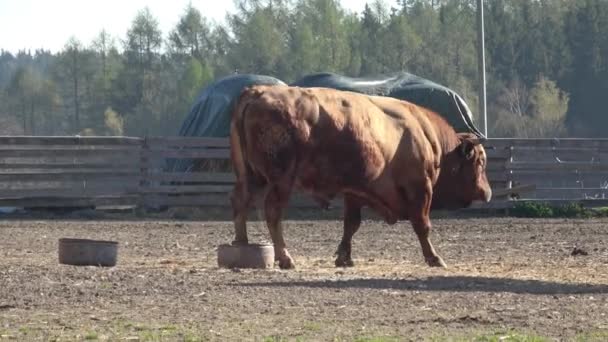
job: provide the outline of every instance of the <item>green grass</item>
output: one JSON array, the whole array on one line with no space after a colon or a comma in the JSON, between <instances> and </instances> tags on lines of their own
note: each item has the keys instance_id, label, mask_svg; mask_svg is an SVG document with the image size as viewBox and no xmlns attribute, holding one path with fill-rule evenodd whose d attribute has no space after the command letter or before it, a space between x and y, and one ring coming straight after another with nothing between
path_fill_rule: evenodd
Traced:
<instances>
[{"instance_id":1,"label":"green grass","mask_svg":"<svg viewBox=\"0 0 608 342\"><path fill-rule=\"evenodd\" d=\"M359 337L354 339L355 342L396 342L400 341L400 339L391 337Z\"/></svg>"},{"instance_id":2,"label":"green grass","mask_svg":"<svg viewBox=\"0 0 608 342\"><path fill-rule=\"evenodd\" d=\"M308 331L317 332L322 330L322 326L320 323L316 322L307 322L303 325L302 329Z\"/></svg>"},{"instance_id":3,"label":"green grass","mask_svg":"<svg viewBox=\"0 0 608 342\"><path fill-rule=\"evenodd\" d=\"M179 327L175 325L165 325L158 327L153 327L148 325L129 322L120 322L116 327L114 332L116 336L122 338L130 336L137 336L140 341L157 341L176 340L188 342L199 342L204 341L207 339L200 336L190 329L185 327Z\"/></svg>"},{"instance_id":4,"label":"green grass","mask_svg":"<svg viewBox=\"0 0 608 342\"><path fill-rule=\"evenodd\" d=\"M437 342L547 342L552 340L546 337L537 335L529 332L525 332L510 330L498 330L494 331L476 331L457 335L437 336L427 339L428 341Z\"/></svg>"},{"instance_id":5,"label":"green grass","mask_svg":"<svg viewBox=\"0 0 608 342\"><path fill-rule=\"evenodd\" d=\"M196 342L209 340L209 335L192 327L169 324L161 325L145 324L117 319L104 328L83 327L77 330L67 331L47 330L32 326L23 326L12 331L4 329L0 331L0 335L8 335L4 338L0 338L0 341L9 340L30 340L43 338L47 341L60 340L83 340L87 341L108 340L123 340L129 337L137 337L139 341L179 341ZM445 342L539 342L552 341L552 339L527 330L498 329L494 330L479 330L474 328L470 330L461 330L457 333L446 331L437 331L433 336L433 330L429 331L430 336L420 339L424 341ZM408 336L398 336L384 335L381 331L365 333L353 337L331 336L332 331L328 331L328 327L321 322L315 321L304 321L301 325L301 335L297 336L278 334L260 338L255 340L265 342L301 342L318 340L319 335L326 336L328 340L338 342L346 341L353 342L392 342L401 341L408 338ZM602 330L591 330L580 333L567 340L578 342L591 342L608 341L608 329Z\"/></svg>"},{"instance_id":6,"label":"green grass","mask_svg":"<svg viewBox=\"0 0 608 342\"><path fill-rule=\"evenodd\" d=\"M472 339L472 341L477 342L547 342L551 340L549 338L533 335L522 334L516 333L508 333L504 334L498 333L500 334L496 334L484 335L478 336Z\"/></svg>"},{"instance_id":7,"label":"green grass","mask_svg":"<svg viewBox=\"0 0 608 342\"><path fill-rule=\"evenodd\" d=\"M580 342L593 342L608 341L608 330L599 330L601 331L597 331L580 333L575 337L575 341Z\"/></svg>"},{"instance_id":8,"label":"green grass","mask_svg":"<svg viewBox=\"0 0 608 342\"><path fill-rule=\"evenodd\" d=\"M88 332L84 337L85 340L97 340L98 338L98 334L95 332Z\"/></svg>"},{"instance_id":9,"label":"green grass","mask_svg":"<svg viewBox=\"0 0 608 342\"><path fill-rule=\"evenodd\" d=\"M285 342L289 341L289 339L279 336L268 336L262 339L263 342ZM295 340L299 342L302 341L304 341L299 338Z\"/></svg>"},{"instance_id":10,"label":"green grass","mask_svg":"<svg viewBox=\"0 0 608 342\"><path fill-rule=\"evenodd\" d=\"M22 326L13 331L4 329L0 334L7 336L4 338L0 337L0 341L16 340L20 341L25 340L63 341L65 340L92 341L105 340L114 341L123 340L130 337L137 338L137 341L174 341L199 342L209 340L203 333L186 326L166 325L159 325L157 326L120 320L115 320L112 325L102 328L98 327L94 328L84 326L79 329L73 330L64 330L57 328L49 330L37 327Z\"/></svg>"}]
</instances>

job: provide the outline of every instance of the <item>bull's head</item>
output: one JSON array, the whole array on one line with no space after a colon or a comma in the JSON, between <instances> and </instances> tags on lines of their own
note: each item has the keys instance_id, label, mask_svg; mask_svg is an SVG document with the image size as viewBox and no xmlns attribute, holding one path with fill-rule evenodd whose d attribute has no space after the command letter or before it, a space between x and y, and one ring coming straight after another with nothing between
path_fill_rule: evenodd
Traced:
<instances>
[{"instance_id":1,"label":"bull's head","mask_svg":"<svg viewBox=\"0 0 608 342\"><path fill-rule=\"evenodd\" d=\"M434 189L433 202L432 207L435 208L453 209L467 207L471 205L473 201L480 201L489 202L491 198L492 194L491 188L487 178L486 171L487 159L485 151L479 138L473 134L465 133L458 134L459 144L455 149L447 153L442 161L439 178Z\"/></svg>"}]
</instances>

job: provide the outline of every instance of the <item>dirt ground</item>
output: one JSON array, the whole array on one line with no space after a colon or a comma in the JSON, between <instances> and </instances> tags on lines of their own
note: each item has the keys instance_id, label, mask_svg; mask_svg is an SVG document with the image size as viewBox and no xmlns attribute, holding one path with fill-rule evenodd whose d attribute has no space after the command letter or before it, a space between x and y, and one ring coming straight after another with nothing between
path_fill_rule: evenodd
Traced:
<instances>
[{"instance_id":1,"label":"dirt ground","mask_svg":"<svg viewBox=\"0 0 608 342\"><path fill-rule=\"evenodd\" d=\"M332 220L286 221L285 226L287 243L298 267L294 270L230 270L217 268L216 247L232 239L232 222L202 222L167 220L0 220L0 340L46 340L263 341L286 340L316 341L339 340L379 341L392 340L508 340L511 335L527 341L541 335L550 340L608 340L608 220L481 218L477 219L434 219L432 237L436 249L448 265L448 269L430 269L424 264L419 245L409 223L388 224L367 220L355 237L353 246L354 268L338 269L333 266L334 254L341 235L341 222ZM120 242L118 266L111 268L66 266L57 263L57 240L62 237L112 239ZM263 242L269 239L265 225L255 221L250 227L250 242ZM584 250L588 255L571 255L575 247Z\"/></svg>"}]
</instances>

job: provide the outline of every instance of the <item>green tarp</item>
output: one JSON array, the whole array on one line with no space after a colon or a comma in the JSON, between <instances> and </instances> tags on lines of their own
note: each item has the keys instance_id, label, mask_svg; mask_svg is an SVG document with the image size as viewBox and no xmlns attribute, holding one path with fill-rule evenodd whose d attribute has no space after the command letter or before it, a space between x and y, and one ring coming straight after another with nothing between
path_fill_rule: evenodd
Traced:
<instances>
[{"instance_id":1,"label":"green tarp","mask_svg":"<svg viewBox=\"0 0 608 342\"><path fill-rule=\"evenodd\" d=\"M387 96L409 101L416 104L432 109L444 117L459 132L471 132L483 137L481 132L474 125L471 112L464 100L453 90L412 74L402 72L387 76L368 78L352 78L330 73L320 73L308 75L290 84L294 86L307 87L323 87L369 94ZM240 93L246 86L257 84L286 84L282 81L269 76L246 74L236 74L219 80L204 88L194 103L179 132L179 136L214 137L227 137L229 133L230 117L234 104Z\"/></svg>"},{"instance_id":2,"label":"green tarp","mask_svg":"<svg viewBox=\"0 0 608 342\"><path fill-rule=\"evenodd\" d=\"M483 136L473 123L472 115L464 100L452 90L428 80L405 72L400 72L392 75L369 78L352 78L330 73L320 73L308 75L289 85L304 87L323 87L369 94L387 96L405 100L432 109L445 118L459 132L471 132ZM242 90L248 86L262 84L268 85L285 84L283 81L269 76L249 74L236 74L221 79L204 88L195 101L179 132L179 136L208 137L229 137L231 113ZM185 171L192 167L192 163L186 160L182 160L177 163L173 160L168 160L168 167L175 171Z\"/></svg>"},{"instance_id":3,"label":"green tarp","mask_svg":"<svg viewBox=\"0 0 608 342\"><path fill-rule=\"evenodd\" d=\"M480 136L484 135L474 126L472 114L463 98L452 90L428 80L409 73L402 72L387 76L364 78L352 78L330 73L320 73L308 75L290 85L305 87L323 87L374 95L386 96L408 101L435 111L443 117L454 127L457 132L471 132Z\"/></svg>"},{"instance_id":4,"label":"green tarp","mask_svg":"<svg viewBox=\"0 0 608 342\"><path fill-rule=\"evenodd\" d=\"M274 85L279 84L286 85L283 81L269 76L245 74L238 74L223 78L215 82L204 88L195 101L191 109L189 114L184 121L179 132L179 136L208 137L225 137L229 136L231 111L242 90L246 87L252 85Z\"/></svg>"}]
</instances>

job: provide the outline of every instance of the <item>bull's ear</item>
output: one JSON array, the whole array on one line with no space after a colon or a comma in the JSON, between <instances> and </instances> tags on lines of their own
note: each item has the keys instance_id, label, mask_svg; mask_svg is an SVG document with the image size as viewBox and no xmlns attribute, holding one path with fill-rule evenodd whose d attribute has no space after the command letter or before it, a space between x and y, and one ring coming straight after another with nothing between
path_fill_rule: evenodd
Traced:
<instances>
[{"instance_id":1,"label":"bull's ear","mask_svg":"<svg viewBox=\"0 0 608 342\"><path fill-rule=\"evenodd\" d=\"M472 159L474 157L475 153L475 146L476 144L472 141L468 139L463 139L460 148L460 154L468 160Z\"/></svg>"}]
</instances>

